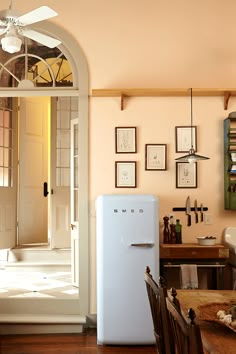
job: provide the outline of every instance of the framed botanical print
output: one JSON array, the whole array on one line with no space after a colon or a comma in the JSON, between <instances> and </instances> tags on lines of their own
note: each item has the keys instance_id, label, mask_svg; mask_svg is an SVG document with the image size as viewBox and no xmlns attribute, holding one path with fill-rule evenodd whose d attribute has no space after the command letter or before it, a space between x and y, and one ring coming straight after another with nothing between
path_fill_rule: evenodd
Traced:
<instances>
[{"instance_id":1,"label":"framed botanical print","mask_svg":"<svg viewBox=\"0 0 236 354\"><path fill-rule=\"evenodd\" d=\"M189 152L189 151L192 147L193 145L194 150L197 151L197 127L195 126L176 126L175 129L175 138L176 148L176 152ZM192 146L191 145L192 142Z\"/></svg>"},{"instance_id":2,"label":"framed botanical print","mask_svg":"<svg viewBox=\"0 0 236 354\"><path fill-rule=\"evenodd\" d=\"M185 162L176 162L176 188L197 188L197 162L193 163Z\"/></svg>"},{"instance_id":3,"label":"framed botanical print","mask_svg":"<svg viewBox=\"0 0 236 354\"><path fill-rule=\"evenodd\" d=\"M118 153L136 153L137 151L137 146L136 131L136 127L116 127L115 130L115 152Z\"/></svg>"},{"instance_id":4,"label":"framed botanical print","mask_svg":"<svg viewBox=\"0 0 236 354\"><path fill-rule=\"evenodd\" d=\"M166 153L167 145L165 144L145 144L145 170L157 171L158 170L165 170L167 169L166 164L167 159L166 157Z\"/></svg>"},{"instance_id":5,"label":"framed botanical print","mask_svg":"<svg viewBox=\"0 0 236 354\"><path fill-rule=\"evenodd\" d=\"M136 161L116 161L115 164L115 187L118 188L135 188L136 186Z\"/></svg>"}]
</instances>

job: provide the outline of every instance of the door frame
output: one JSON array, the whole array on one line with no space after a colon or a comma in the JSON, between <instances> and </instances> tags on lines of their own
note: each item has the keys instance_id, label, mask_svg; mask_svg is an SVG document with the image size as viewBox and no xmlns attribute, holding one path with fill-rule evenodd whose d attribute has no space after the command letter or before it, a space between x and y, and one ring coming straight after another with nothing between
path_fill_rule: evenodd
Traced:
<instances>
[{"instance_id":1,"label":"door frame","mask_svg":"<svg viewBox=\"0 0 236 354\"><path fill-rule=\"evenodd\" d=\"M79 309L81 315L87 315L89 312L89 255L89 232L88 209L88 71L87 62L83 53L78 43L73 37L60 27L55 24L44 21L38 29L49 35L55 36L64 44L59 46L61 50L66 56L71 65L73 77L73 88L50 88L40 89L36 88L29 90L23 90L16 88L0 88L0 97L15 97L46 96L52 97L61 96L78 96L79 118L79 127L78 142L80 154L80 160L78 172L79 187L79 201L78 205L79 223L79 274L80 283L79 284ZM33 28L37 29L37 25Z\"/></svg>"}]
</instances>

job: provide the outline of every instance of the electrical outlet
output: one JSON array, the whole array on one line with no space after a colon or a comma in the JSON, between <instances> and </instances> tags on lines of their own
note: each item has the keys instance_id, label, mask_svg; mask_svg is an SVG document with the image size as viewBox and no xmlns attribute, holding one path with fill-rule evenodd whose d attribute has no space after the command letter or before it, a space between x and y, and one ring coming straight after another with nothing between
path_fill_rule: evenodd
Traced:
<instances>
[{"instance_id":1,"label":"electrical outlet","mask_svg":"<svg viewBox=\"0 0 236 354\"><path fill-rule=\"evenodd\" d=\"M205 213L204 216L204 224L207 225L212 225L213 224L212 215L212 214Z\"/></svg>"}]
</instances>

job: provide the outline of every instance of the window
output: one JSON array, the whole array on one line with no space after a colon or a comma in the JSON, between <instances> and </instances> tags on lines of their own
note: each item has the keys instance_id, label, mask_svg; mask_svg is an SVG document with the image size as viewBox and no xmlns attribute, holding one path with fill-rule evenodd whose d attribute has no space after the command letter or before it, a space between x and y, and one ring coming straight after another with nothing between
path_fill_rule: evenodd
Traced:
<instances>
[{"instance_id":1,"label":"window","mask_svg":"<svg viewBox=\"0 0 236 354\"><path fill-rule=\"evenodd\" d=\"M59 48L50 48L40 45L34 41L30 41L30 43L26 42L22 47L21 51L14 55L4 52L0 46L1 65L0 66L0 87L16 87L28 89L34 87L73 87L73 77L71 67L65 55L61 52Z\"/></svg>"}]
</instances>

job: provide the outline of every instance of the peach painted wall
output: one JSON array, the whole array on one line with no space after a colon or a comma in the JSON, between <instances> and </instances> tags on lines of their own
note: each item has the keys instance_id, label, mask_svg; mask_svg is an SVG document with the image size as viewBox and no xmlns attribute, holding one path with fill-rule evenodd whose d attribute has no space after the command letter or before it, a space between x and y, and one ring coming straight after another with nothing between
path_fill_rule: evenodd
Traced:
<instances>
[{"instance_id":1,"label":"peach painted wall","mask_svg":"<svg viewBox=\"0 0 236 354\"><path fill-rule=\"evenodd\" d=\"M83 51L88 63L90 88L151 88L155 87L164 88L219 88L236 87L236 26L235 22L236 4L235 0L178 0L174 1L148 0L68 0L66 1L50 0L46 3L58 12L59 16L53 20L76 38ZM209 156L211 160L198 162L198 188L187 190L175 188L175 158L180 155L175 153L175 126L190 124L190 99L182 97L169 97L167 98L132 98L126 101L125 110L121 112L119 98L91 98L89 117L89 178L90 224L91 313L96 312L95 201L98 195L106 193L151 193L158 196L160 204L160 230L163 216L170 213L173 206L183 206L188 194L193 202L195 198L208 207L213 219L213 225L197 224L187 228L185 213L174 213L183 223L183 242L194 242L197 235L216 235L219 243L225 226L236 226L235 212L224 210L223 197L223 121L231 111L236 111L236 98L230 99L228 110L224 112L223 97L193 98L194 116L194 123L198 128L198 152ZM137 160L137 189L115 189L114 184L114 164L116 160ZM115 126L137 126L138 154L122 155L115 154L114 143ZM167 171L144 171L144 149L145 143L159 143L167 144ZM14 7L25 12L44 4L44 1L25 2L14 0ZM1 0L1 8L7 8L9 1Z\"/></svg>"},{"instance_id":2,"label":"peach painted wall","mask_svg":"<svg viewBox=\"0 0 236 354\"><path fill-rule=\"evenodd\" d=\"M220 243L223 230L228 225L236 225L235 212L224 210L223 190L224 186L223 181L223 121L229 113L224 111L222 99L218 97L208 98L193 98L193 117L194 123L197 127L197 133L198 153L210 157L210 160L198 162L198 188L182 189L176 188L175 158L184 155L175 152L175 125L189 125L190 119L190 99L181 97L173 98L131 98L126 101L126 107L124 111L120 110L118 98L92 98L90 110L90 197L92 215L95 216L94 205L97 196L104 193L150 193L156 195L159 200L160 239L162 236L163 216L170 214L173 207L185 207L186 196L190 195L192 207L195 199L209 208L208 212L212 215L213 225L205 225L204 223L194 224L190 227L186 227L187 219L184 212L175 212L175 216L181 220L183 227L183 242L196 242L196 237L202 235L215 235ZM115 154L115 130L116 126L137 126L137 154ZM145 143L167 144L167 171L145 171ZM131 189L115 188L115 161L137 161L137 188ZM236 111L236 100L232 99L231 105Z\"/></svg>"},{"instance_id":3,"label":"peach painted wall","mask_svg":"<svg viewBox=\"0 0 236 354\"><path fill-rule=\"evenodd\" d=\"M175 125L189 125L190 119L190 98L173 97L171 98L131 98L126 101L125 111L120 111L120 102L118 98L92 98L90 108L90 173L91 233L91 268L95 270L95 201L98 195L106 193L150 193L157 196L160 204L159 212L160 238L162 242L163 216L171 213L173 207L184 207L187 195L189 195L192 207L195 198L201 203L208 208L213 220L213 225L206 225L202 223L194 224L194 216L192 212L192 226L187 228L187 220L184 212L175 212L175 217L180 219L183 226L183 242L196 242L196 236L213 235L217 237L217 242L221 242L224 228L228 226L236 226L235 211L228 211L224 210L223 190L224 186L223 153L223 120L227 117L229 112L224 110L222 97L193 98L194 123L197 127L197 133L198 153L210 157L210 160L198 162L198 189L176 189L175 178L175 158L182 155L175 152ZM138 154L115 154L115 126L137 126ZM137 161L137 189L127 189L115 188L115 161L130 161ZM167 171L145 171L145 143L167 144ZM230 102L231 111L236 111L236 101L234 97ZM95 275L92 271L92 293L95 293ZM95 309L95 301L93 305Z\"/></svg>"}]
</instances>

